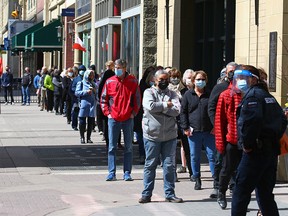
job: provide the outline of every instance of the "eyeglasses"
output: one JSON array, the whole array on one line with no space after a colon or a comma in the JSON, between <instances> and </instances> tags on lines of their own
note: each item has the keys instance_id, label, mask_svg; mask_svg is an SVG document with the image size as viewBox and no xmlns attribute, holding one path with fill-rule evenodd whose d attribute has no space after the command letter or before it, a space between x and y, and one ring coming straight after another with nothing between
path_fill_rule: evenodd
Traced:
<instances>
[{"instance_id":1,"label":"eyeglasses","mask_svg":"<svg viewBox=\"0 0 288 216\"><path fill-rule=\"evenodd\" d=\"M205 81L205 79L195 79L197 81L201 81L199 80Z\"/></svg>"}]
</instances>

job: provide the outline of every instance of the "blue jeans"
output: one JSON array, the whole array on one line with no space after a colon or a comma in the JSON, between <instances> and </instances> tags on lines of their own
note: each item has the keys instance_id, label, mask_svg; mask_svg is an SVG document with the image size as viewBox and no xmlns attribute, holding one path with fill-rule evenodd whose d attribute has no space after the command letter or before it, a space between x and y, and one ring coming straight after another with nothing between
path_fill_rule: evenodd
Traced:
<instances>
[{"instance_id":1,"label":"blue jeans","mask_svg":"<svg viewBox=\"0 0 288 216\"><path fill-rule=\"evenodd\" d=\"M146 155L144 170L144 176L143 181L144 185L144 189L142 193L142 197L151 197L154 187L156 170L161 154L161 158L163 166L163 175L164 185L165 197L168 198L175 196L175 190L174 192L175 184L175 159L177 142L176 138L168 141L162 142L157 142L149 140L144 138L144 144Z\"/></svg>"},{"instance_id":2,"label":"blue jeans","mask_svg":"<svg viewBox=\"0 0 288 216\"><path fill-rule=\"evenodd\" d=\"M27 104L26 103L30 104L30 91L29 86L22 86L22 90L23 100L23 104Z\"/></svg>"},{"instance_id":3,"label":"blue jeans","mask_svg":"<svg viewBox=\"0 0 288 216\"><path fill-rule=\"evenodd\" d=\"M232 201L232 209L231 216L239 216L246 215L247 208L251 198L251 194L255 188L256 197L258 204L263 215L275 216L279 216L277 205L274 199L273 189L275 185L276 179L277 166L278 158L276 153L263 154L260 152L254 152L254 150L248 154L243 152L241 160L237 170L235 185L233 192Z\"/></svg>"},{"instance_id":4,"label":"blue jeans","mask_svg":"<svg viewBox=\"0 0 288 216\"><path fill-rule=\"evenodd\" d=\"M193 135L188 137L188 140L190 149L191 161L191 165L193 173L193 177L198 178L201 176L200 171L200 167L201 155L202 145L204 145L206 153L209 163L209 165L212 176L214 176L215 160L216 147L215 146L215 137L209 132L193 132Z\"/></svg>"},{"instance_id":5,"label":"blue jeans","mask_svg":"<svg viewBox=\"0 0 288 216\"><path fill-rule=\"evenodd\" d=\"M134 122L132 118L122 122L117 121L111 118L108 118L108 130L109 140L108 161L108 169L109 173L115 174L116 172L116 154L118 139L122 128L124 139L124 162L123 171L128 173L131 174L132 167L132 163L133 157L132 159L133 151L132 145L133 135L133 130Z\"/></svg>"}]
</instances>

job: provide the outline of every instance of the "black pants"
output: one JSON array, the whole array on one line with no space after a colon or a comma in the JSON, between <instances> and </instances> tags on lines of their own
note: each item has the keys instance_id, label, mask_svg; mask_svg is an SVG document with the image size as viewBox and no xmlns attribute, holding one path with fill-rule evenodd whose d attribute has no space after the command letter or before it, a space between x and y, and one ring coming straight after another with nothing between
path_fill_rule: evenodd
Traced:
<instances>
[{"instance_id":1,"label":"black pants","mask_svg":"<svg viewBox=\"0 0 288 216\"><path fill-rule=\"evenodd\" d=\"M103 124L105 116L104 115L101 109L100 103L99 105L98 102L96 106L97 112L97 114L96 119L99 132L101 131L104 132L104 128Z\"/></svg>"},{"instance_id":2,"label":"black pants","mask_svg":"<svg viewBox=\"0 0 288 216\"><path fill-rule=\"evenodd\" d=\"M54 109L56 113L59 113L59 107L61 111L62 97L62 95L58 94L60 95L54 95Z\"/></svg>"},{"instance_id":3,"label":"black pants","mask_svg":"<svg viewBox=\"0 0 288 216\"><path fill-rule=\"evenodd\" d=\"M227 191L229 182L232 176L234 175L237 168L241 159L242 151L238 149L237 145L235 145L228 143L226 146L226 150L224 154L223 155L222 168L220 172L219 179L219 192L224 193Z\"/></svg>"},{"instance_id":4,"label":"black pants","mask_svg":"<svg viewBox=\"0 0 288 216\"><path fill-rule=\"evenodd\" d=\"M51 111L53 110L54 100L54 92L48 89L47 90L47 111Z\"/></svg>"},{"instance_id":5,"label":"black pants","mask_svg":"<svg viewBox=\"0 0 288 216\"><path fill-rule=\"evenodd\" d=\"M8 102L8 97L7 99L8 95L9 94L11 98L11 103L15 102L14 101L13 95L13 91L12 86L6 86L8 87L4 87L4 94L5 102Z\"/></svg>"}]
</instances>

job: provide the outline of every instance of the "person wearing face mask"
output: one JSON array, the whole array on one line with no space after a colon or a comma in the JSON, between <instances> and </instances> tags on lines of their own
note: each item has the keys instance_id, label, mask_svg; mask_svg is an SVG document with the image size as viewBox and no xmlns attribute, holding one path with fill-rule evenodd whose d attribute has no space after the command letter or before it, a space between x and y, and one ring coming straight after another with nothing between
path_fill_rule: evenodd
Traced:
<instances>
[{"instance_id":1,"label":"person wearing face mask","mask_svg":"<svg viewBox=\"0 0 288 216\"><path fill-rule=\"evenodd\" d=\"M92 70L88 70L86 71L85 71L83 76L83 80L79 81L77 84L75 91L75 96L80 99L79 100L80 106L79 113L78 118L79 116L79 122L80 140L81 144L85 144L85 139L86 121L87 123L87 143L94 143L91 139L91 135L93 128L93 124L95 120L95 116L96 102L95 104L96 96L96 91L97 87L94 81L95 75L94 71Z\"/></svg>"},{"instance_id":2,"label":"person wearing face mask","mask_svg":"<svg viewBox=\"0 0 288 216\"><path fill-rule=\"evenodd\" d=\"M206 154L209 162L209 165L212 176L214 176L215 156L215 140L214 135L210 132L212 132L213 127L210 121L207 110L208 108L208 101L210 93L206 87L207 81L208 81L207 74L203 71L196 71L192 81L194 85L194 88L187 91L184 95L181 102L181 110L180 119L181 127L188 138L189 145L190 149L191 165L193 173L193 178L195 179L195 183L194 190L201 190L201 178L200 165L202 145L205 147Z\"/></svg>"},{"instance_id":3,"label":"person wearing face mask","mask_svg":"<svg viewBox=\"0 0 288 216\"><path fill-rule=\"evenodd\" d=\"M137 114L140 108L141 102L141 96L138 81L135 77L127 72L127 62L123 59L117 59L115 62L115 75L106 80L102 91L100 104L103 114L108 117L109 150L108 151L108 174L106 181L116 181L116 157L117 143L121 128L124 136L124 160L123 173L124 171L123 179L126 181L132 181L131 173L132 169L132 155L133 151L132 147L134 118Z\"/></svg>"},{"instance_id":4,"label":"person wearing face mask","mask_svg":"<svg viewBox=\"0 0 288 216\"><path fill-rule=\"evenodd\" d=\"M83 79L84 74L86 70L86 67L83 65L81 65L77 68L78 69L74 68L74 73L76 77L73 78L71 85L69 90L71 95L72 101L72 110L71 117L72 123L71 125L73 130L78 131L78 123L79 105L79 99L75 94L76 87L78 82L81 82Z\"/></svg>"},{"instance_id":5,"label":"person wearing face mask","mask_svg":"<svg viewBox=\"0 0 288 216\"><path fill-rule=\"evenodd\" d=\"M175 196L175 183L176 179L175 172L175 160L177 140L177 125L176 118L180 112L180 105L179 98L176 92L172 91L167 88L169 84L169 75L167 71L163 70L158 70L155 74L155 85L145 90L143 97L143 109L144 111L142 123L144 142L146 157L144 169L144 175L143 179L144 187L141 198L139 199L139 203L146 203L151 202L152 193L154 188L156 170L160 157L163 165L163 172L165 196L165 201L177 203L183 202L183 199Z\"/></svg>"},{"instance_id":6,"label":"person wearing face mask","mask_svg":"<svg viewBox=\"0 0 288 216\"><path fill-rule=\"evenodd\" d=\"M234 77L235 85L241 90L242 96L242 100L237 109L237 115L238 147L243 150L241 160L237 169L237 173L235 187L233 191L231 214L233 216L246 215L248 205L251 199L251 194L255 189L256 199L259 207L263 215L279 215L278 209L274 197L273 191L276 181L276 177L278 156L280 152L280 148L279 141L287 127L287 120L283 112L281 107L273 96L268 92L260 81L260 74L258 69L251 65L243 65L243 70L235 70Z\"/></svg>"},{"instance_id":7,"label":"person wearing face mask","mask_svg":"<svg viewBox=\"0 0 288 216\"><path fill-rule=\"evenodd\" d=\"M242 151L238 149L237 144L237 129L236 110L242 99L240 90L231 82L227 89L220 94L217 105L215 116L215 120L214 127L216 148L219 153L222 157L222 167L219 174L219 190L217 200L219 206L223 209L227 208L226 191L227 191L230 179L235 176L236 170L241 158Z\"/></svg>"},{"instance_id":8,"label":"person wearing face mask","mask_svg":"<svg viewBox=\"0 0 288 216\"><path fill-rule=\"evenodd\" d=\"M190 152L189 145L187 137L184 133L182 129L179 134L180 135L181 143L181 151L180 149L181 157L181 163L182 161L181 168L180 166L177 170L177 173L183 173L187 172L186 170L186 166L187 166L189 173L189 177L191 181L194 181L193 176L192 168L191 167ZM192 69L188 69L184 72L182 80L185 85L185 89L184 87L180 92L181 94L181 98L185 93L186 91L193 88L192 79L192 78L195 74L195 73Z\"/></svg>"},{"instance_id":9,"label":"person wearing face mask","mask_svg":"<svg viewBox=\"0 0 288 216\"><path fill-rule=\"evenodd\" d=\"M66 112L64 116L65 117L67 118L67 124L69 124L71 123L72 101L72 96L70 93L70 86L72 85L72 81L74 76L73 68L69 67L66 72L67 74L67 75L63 77L62 82L62 89L63 87L62 98L64 102L65 100L66 107L65 105L66 109L65 112ZM63 106L63 111L64 109L64 104Z\"/></svg>"},{"instance_id":10,"label":"person wearing face mask","mask_svg":"<svg viewBox=\"0 0 288 216\"><path fill-rule=\"evenodd\" d=\"M218 99L220 94L225 90L227 89L231 81L233 81L233 74L236 67L242 67L235 62L231 62L226 65L224 72L225 72L225 76L220 79L219 83L214 86L209 97L208 106L208 114L212 125L214 125L214 121L217 104ZM214 182L213 183L213 190L211 194L210 193L210 198L217 198L218 194L219 184L219 177L220 171L222 167L222 155L217 151L216 150L215 171L213 178ZM231 183L229 187L231 193L234 184L232 179ZM222 68L220 77L221 76L223 75L223 70Z\"/></svg>"},{"instance_id":11,"label":"person wearing face mask","mask_svg":"<svg viewBox=\"0 0 288 216\"><path fill-rule=\"evenodd\" d=\"M172 68L169 73L170 73L170 82L168 86L168 89L175 91L178 95L181 101L182 96L181 92L185 87L185 86L182 82L181 77L181 73L178 69L174 68Z\"/></svg>"}]
</instances>

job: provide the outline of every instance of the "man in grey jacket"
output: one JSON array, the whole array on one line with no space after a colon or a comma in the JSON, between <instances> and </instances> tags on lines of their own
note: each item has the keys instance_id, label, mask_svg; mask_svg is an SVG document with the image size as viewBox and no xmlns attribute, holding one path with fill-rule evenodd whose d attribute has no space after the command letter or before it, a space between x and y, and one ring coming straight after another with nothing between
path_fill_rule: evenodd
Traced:
<instances>
[{"instance_id":1,"label":"man in grey jacket","mask_svg":"<svg viewBox=\"0 0 288 216\"><path fill-rule=\"evenodd\" d=\"M145 90L143 98L143 107L144 111L142 123L143 130L144 144L146 155L144 170L144 176L143 180L144 184L144 189L142 193L142 197L139 199L139 203L147 203L151 201L152 192L154 188L155 178L155 171L157 167L160 156L163 164L163 172L165 196L167 202L179 203L184 201L180 198L176 197L174 189L176 177L175 172L175 159L177 140L177 131L176 116L178 116L180 112L180 104L179 99L176 93L168 89L167 87L169 83L169 73L163 70L158 70L155 74L155 86Z\"/></svg>"}]
</instances>

